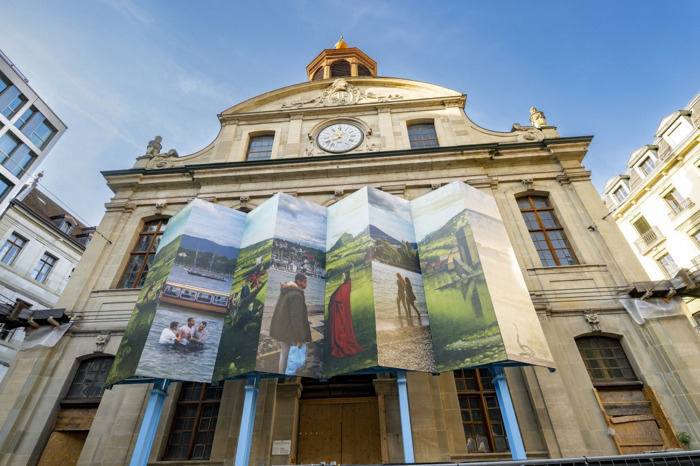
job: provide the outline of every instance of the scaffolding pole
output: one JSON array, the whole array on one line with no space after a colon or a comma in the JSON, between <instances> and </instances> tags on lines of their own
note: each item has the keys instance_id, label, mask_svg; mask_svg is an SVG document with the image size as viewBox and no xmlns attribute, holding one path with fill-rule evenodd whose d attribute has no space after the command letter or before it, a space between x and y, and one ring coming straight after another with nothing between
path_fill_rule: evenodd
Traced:
<instances>
[{"instance_id":1,"label":"scaffolding pole","mask_svg":"<svg viewBox=\"0 0 700 466\"><path fill-rule=\"evenodd\" d=\"M525 450L514 408L508 387L504 370L502 365L489 366L504 422L504 425L510 446L512 456L513 460L526 460L526 455Z\"/></svg>"},{"instance_id":2,"label":"scaffolding pole","mask_svg":"<svg viewBox=\"0 0 700 466\"><path fill-rule=\"evenodd\" d=\"M155 436L156 430L161 413L163 404L166 397L168 388L170 383L170 379L155 379L153 383L153 387L150 391L150 399L141 426L134 451L131 459L130 466L146 466Z\"/></svg>"}]
</instances>

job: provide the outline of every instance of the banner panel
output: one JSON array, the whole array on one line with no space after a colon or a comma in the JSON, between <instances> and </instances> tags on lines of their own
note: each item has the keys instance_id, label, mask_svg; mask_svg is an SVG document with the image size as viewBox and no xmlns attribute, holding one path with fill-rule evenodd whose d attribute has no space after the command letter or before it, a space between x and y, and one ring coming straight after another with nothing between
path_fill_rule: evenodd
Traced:
<instances>
[{"instance_id":1,"label":"banner panel","mask_svg":"<svg viewBox=\"0 0 700 466\"><path fill-rule=\"evenodd\" d=\"M457 183L461 190L469 221L491 299L497 318L508 361L554 368L553 356L550 351L509 238L494 197L462 183Z\"/></svg>"},{"instance_id":2,"label":"banner panel","mask_svg":"<svg viewBox=\"0 0 700 466\"><path fill-rule=\"evenodd\" d=\"M463 197L462 183L455 182L412 201L412 207L427 303L429 312L436 365L438 372L478 366L506 361L506 352L474 237L470 220Z\"/></svg>"},{"instance_id":3,"label":"banner panel","mask_svg":"<svg viewBox=\"0 0 700 466\"><path fill-rule=\"evenodd\" d=\"M230 301L229 292L238 254L246 214L200 200L195 200L171 218L162 237L108 379L107 385L134 375L204 382L210 382L220 338L224 315Z\"/></svg>"},{"instance_id":4,"label":"banner panel","mask_svg":"<svg viewBox=\"0 0 700 466\"><path fill-rule=\"evenodd\" d=\"M272 243L271 264L268 274L267 289L258 344L256 370L262 372L318 378L322 377L325 273L326 209L316 204L280 193Z\"/></svg>"},{"instance_id":5,"label":"banner panel","mask_svg":"<svg viewBox=\"0 0 700 466\"><path fill-rule=\"evenodd\" d=\"M271 263L273 238L280 196L274 196L247 215L241 242L241 249L231 291L234 297L232 305L226 315L223 327L222 338L216 361L213 378L217 381L255 371L262 316L269 277L268 272Z\"/></svg>"},{"instance_id":6,"label":"banner panel","mask_svg":"<svg viewBox=\"0 0 700 466\"><path fill-rule=\"evenodd\" d=\"M428 313L418 255L410 203L406 200L372 188L367 188L368 192L373 284L377 340L378 362L380 366L385 367L428 372L435 372L435 367Z\"/></svg>"},{"instance_id":7,"label":"banner panel","mask_svg":"<svg viewBox=\"0 0 700 466\"><path fill-rule=\"evenodd\" d=\"M368 195L366 186L328 208L327 249L327 276L325 306L326 317L323 376L327 377L378 366L373 282L369 217Z\"/></svg>"}]
</instances>

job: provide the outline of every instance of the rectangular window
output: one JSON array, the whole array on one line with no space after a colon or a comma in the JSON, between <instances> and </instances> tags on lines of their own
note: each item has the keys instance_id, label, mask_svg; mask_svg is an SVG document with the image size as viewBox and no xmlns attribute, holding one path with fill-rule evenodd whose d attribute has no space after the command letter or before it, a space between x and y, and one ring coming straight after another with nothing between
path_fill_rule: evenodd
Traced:
<instances>
[{"instance_id":1,"label":"rectangular window","mask_svg":"<svg viewBox=\"0 0 700 466\"><path fill-rule=\"evenodd\" d=\"M27 240L16 233L12 233L5 243L0 251L0 261L8 265L12 265L20 252L24 246L27 242Z\"/></svg>"},{"instance_id":2,"label":"rectangular window","mask_svg":"<svg viewBox=\"0 0 700 466\"><path fill-rule=\"evenodd\" d=\"M671 209L673 213L678 214L686 208L686 204L685 200L681 194L674 188L664 195L664 199Z\"/></svg>"},{"instance_id":3,"label":"rectangular window","mask_svg":"<svg viewBox=\"0 0 700 466\"><path fill-rule=\"evenodd\" d=\"M672 277L679 269L671 255L669 253L665 253L656 259L657 262L663 270L668 277Z\"/></svg>"},{"instance_id":4,"label":"rectangular window","mask_svg":"<svg viewBox=\"0 0 700 466\"><path fill-rule=\"evenodd\" d=\"M655 162L651 157L647 157L639 164L639 168L646 174L644 175L649 175L653 170L655 167Z\"/></svg>"},{"instance_id":5,"label":"rectangular window","mask_svg":"<svg viewBox=\"0 0 700 466\"><path fill-rule=\"evenodd\" d=\"M271 159L272 150L274 139L274 135L264 135L260 136L252 136L250 139L246 159L248 161L267 160Z\"/></svg>"},{"instance_id":6,"label":"rectangular window","mask_svg":"<svg viewBox=\"0 0 700 466\"><path fill-rule=\"evenodd\" d=\"M530 234L543 266L551 266L574 265L579 263L569 243L563 228L559 222L553 208L546 196L524 196L517 199L518 204Z\"/></svg>"},{"instance_id":7,"label":"rectangular window","mask_svg":"<svg viewBox=\"0 0 700 466\"><path fill-rule=\"evenodd\" d=\"M614 194L619 203L623 201L625 197L627 197L628 193L627 189L622 185L612 193Z\"/></svg>"},{"instance_id":8,"label":"rectangular window","mask_svg":"<svg viewBox=\"0 0 700 466\"><path fill-rule=\"evenodd\" d=\"M0 177L0 199L1 201L14 185L11 184L8 180L1 176Z\"/></svg>"},{"instance_id":9,"label":"rectangular window","mask_svg":"<svg viewBox=\"0 0 700 466\"><path fill-rule=\"evenodd\" d=\"M474 370L458 370L454 372L455 381L458 395L462 420L468 451L472 453L480 453L509 451L509 447L502 416L492 378L488 369L478 369Z\"/></svg>"},{"instance_id":10,"label":"rectangular window","mask_svg":"<svg viewBox=\"0 0 700 466\"><path fill-rule=\"evenodd\" d=\"M9 133L5 133L0 139L0 163L3 163L10 158L13 153L20 145L20 141L16 137Z\"/></svg>"},{"instance_id":11,"label":"rectangular window","mask_svg":"<svg viewBox=\"0 0 700 466\"><path fill-rule=\"evenodd\" d=\"M32 278L37 281L41 283L45 282L47 277L54 266L58 259L55 257L45 252L42 257L32 273Z\"/></svg>"},{"instance_id":12,"label":"rectangular window","mask_svg":"<svg viewBox=\"0 0 700 466\"><path fill-rule=\"evenodd\" d=\"M10 87L11 83L8 78L1 73L0 74L0 94L2 94L6 89Z\"/></svg>"},{"instance_id":13,"label":"rectangular window","mask_svg":"<svg viewBox=\"0 0 700 466\"><path fill-rule=\"evenodd\" d=\"M57 132L56 128L47 121L45 120L38 125L38 127L29 135L29 139L40 149L43 149L50 141Z\"/></svg>"},{"instance_id":14,"label":"rectangular window","mask_svg":"<svg viewBox=\"0 0 700 466\"><path fill-rule=\"evenodd\" d=\"M167 222L167 219L147 222L139 235L139 239L130 256L129 261L120 281L119 288L138 288L142 287L149 269L154 257Z\"/></svg>"},{"instance_id":15,"label":"rectangular window","mask_svg":"<svg viewBox=\"0 0 700 466\"><path fill-rule=\"evenodd\" d=\"M410 145L411 149L415 149L439 147L435 127L433 123L420 123L418 124L411 124L407 126Z\"/></svg>"},{"instance_id":16,"label":"rectangular window","mask_svg":"<svg viewBox=\"0 0 700 466\"><path fill-rule=\"evenodd\" d=\"M2 163L14 176L21 177L32 165L37 158L36 154L30 151L29 147L21 143L13 152L9 159L5 159Z\"/></svg>"},{"instance_id":17,"label":"rectangular window","mask_svg":"<svg viewBox=\"0 0 700 466\"><path fill-rule=\"evenodd\" d=\"M25 111L15 123L15 126L20 129L22 129L33 116L37 113L38 113L37 109L33 106L30 107L30 108Z\"/></svg>"},{"instance_id":18,"label":"rectangular window","mask_svg":"<svg viewBox=\"0 0 700 466\"><path fill-rule=\"evenodd\" d=\"M633 222L633 225L639 234L642 236L646 233L652 229L644 217L643 216Z\"/></svg>"},{"instance_id":19,"label":"rectangular window","mask_svg":"<svg viewBox=\"0 0 700 466\"><path fill-rule=\"evenodd\" d=\"M186 460L195 459L206 460L210 458L213 441L223 389L223 384L215 386L204 383L184 382L182 386L177 404L175 415L164 455L164 460Z\"/></svg>"},{"instance_id":20,"label":"rectangular window","mask_svg":"<svg viewBox=\"0 0 700 466\"><path fill-rule=\"evenodd\" d=\"M21 94L19 94L13 99L3 108L1 112L6 118L11 119L21 108L27 101L27 98Z\"/></svg>"}]
</instances>

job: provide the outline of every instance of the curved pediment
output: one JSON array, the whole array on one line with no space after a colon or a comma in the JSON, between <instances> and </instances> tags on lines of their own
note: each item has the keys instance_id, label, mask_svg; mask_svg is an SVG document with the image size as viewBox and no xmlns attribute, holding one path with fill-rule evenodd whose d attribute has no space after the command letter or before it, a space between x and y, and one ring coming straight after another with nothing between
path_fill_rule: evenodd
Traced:
<instances>
[{"instance_id":1,"label":"curved pediment","mask_svg":"<svg viewBox=\"0 0 700 466\"><path fill-rule=\"evenodd\" d=\"M360 77L345 77L330 80L314 81L286 87L269 92L245 101L222 112L222 117L250 113L333 107L342 107L367 104L394 103L405 101L440 99L465 99L464 95L459 92L439 86L417 81L394 78Z\"/></svg>"}]
</instances>

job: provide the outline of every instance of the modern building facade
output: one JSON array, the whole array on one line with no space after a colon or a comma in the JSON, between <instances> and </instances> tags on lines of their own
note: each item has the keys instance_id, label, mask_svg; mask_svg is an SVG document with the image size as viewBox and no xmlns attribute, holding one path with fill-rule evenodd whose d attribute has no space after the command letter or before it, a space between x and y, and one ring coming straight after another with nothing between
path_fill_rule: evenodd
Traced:
<instances>
[{"instance_id":1,"label":"modern building facade","mask_svg":"<svg viewBox=\"0 0 700 466\"><path fill-rule=\"evenodd\" d=\"M221 131L210 145L190 155L161 152L161 138L155 138L131 168L103 173L114 195L98 228L104 236L94 238L57 304L77 316L76 322L55 347L23 350L0 387L0 464L124 464L131 458L150 395L148 383L118 385L106 391L102 387L167 220L195 197L249 212L280 191L327 207L367 185L409 200L459 179L495 198L558 370L526 366L505 369L528 459L608 455L678 448L677 432L687 432L694 447L700 438L700 368L697 363L698 339L685 317L677 315L636 324L617 299L630 283L648 277L607 211L582 164L592 137L562 137L535 107L523 115L531 121L503 133L479 127L465 115L465 94L429 83L377 76L377 63L341 40L334 49L326 49L307 66L308 82L274 90L231 107L220 114ZM348 464L398 463L404 460L397 378L390 372L345 375L322 381L291 377L262 379L257 402L249 464L303 464L335 461ZM409 373L407 383L415 460L421 462L510 460L510 448L490 373L483 367L439 374ZM234 464L245 394L245 380L229 380L211 385L187 382L171 384L158 425L149 464ZM344 140L345 129L327 139L318 136L336 124L346 125L355 137ZM178 380L178 367L172 367L173 380Z\"/></svg>"},{"instance_id":2,"label":"modern building facade","mask_svg":"<svg viewBox=\"0 0 700 466\"><path fill-rule=\"evenodd\" d=\"M4 212L12 198L16 197L24 184L29 181L32 172L41 162L66 130L66 126L53 112L29 85L27 79L2 51L0 51L0 213Z\"/></svg>"},{"instance_id":3,"label":"modern building facade","mask_svg":"<svg viewBox=\"0 0 700 466\"><path fill-rule=\"evenodd\" d=\"M36 187L36 183L32 183L23 190L17 198L11 200L8 208L0 219L0 292L0 306L13 310L19 301L29 310L54 308L59 297L66 286L92 235L93 229L85 226ZM0 379L6 371L23 339L22 327L15 327L9 323L0 323L0 345L4 349L0 354Z\"/></svg>"},{"instance_id":4,"label":"modern building facade","mask_svg":"<svg viewBox=\"0 0 700 466\"><path fill-rule=\"evenodd\" d=\"M662 281L674 277L680 269L697 270L700 266L700 207L695 203L700 197L700 116L700 94L697 94L684 108L673 113L662 120L655 134L655 140L632 153L628 161L625 173L609 180L604 189L604 199L611 216L619 226L633 250L652 280ZM689 307L695 316L695 325L698 325L700 303L689 299Z\"/></svg>"}]
</instances>

